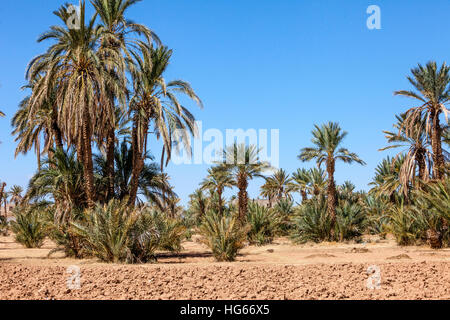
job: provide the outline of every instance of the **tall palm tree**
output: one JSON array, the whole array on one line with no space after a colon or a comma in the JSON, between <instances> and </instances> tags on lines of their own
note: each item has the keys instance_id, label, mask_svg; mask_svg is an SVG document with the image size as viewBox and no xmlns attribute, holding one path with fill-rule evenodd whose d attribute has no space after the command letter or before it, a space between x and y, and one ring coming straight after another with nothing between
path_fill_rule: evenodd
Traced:
<instances>
[{"instance_id":1,"label":"tall palm tree","mask_svg":"<svg viewBox=\"0 0 450 320\"><path fill-rule=\"evenodd\" d=\"M224 205L223 200L223 193L226 188L232 188L235 184L234 180L232 176L228 170L224 170L223 166L214 166L208 170L208 176L202 181L201 186L201 190L210 190L217 193L218 197L218 201L219 213L222 214Z\"/></svg>"},{"instance_id":2,"label":"tall palm tree","mask_svg":"<svg viewBox=\"0 0 450 320\"><path fill-rule=\"evenodd\" d=\"M75 145L77 149L77 154L83 165L84 178L88 206L93 208L95 201L93 164L92 151L92 138L96 131L97 114L101 114L106 117L111 110L104 106L107 95L107 88L114 88L119 91L121 84L119 80L106 71L103 65L107 64L98 53L97 47L98 41L101 36L101 29L95 26L95 14L87 24L85 18L85 0L80 0L80 28L69 28L67 22L71 17L67 5L63 5L59 10L54 12L64 23L64 27L53 25L49 31L40 36L38 43L49 39L54 41L45 54L39 56L30 63L27 75L29 79L35 79L37 75L44 72L44 76L35 85L30 101L31 114L34 114L35 109L48 97L51 92L56 91L56 103L59 109L58 113L60 126L65 133L69 146ZM113 59L107 62L112 63Z\"/></svg>"},{"instance_id":3,"label":"tall palm tree","mask_svg":"<svg viewBox=\"0 0 450 320\"><path fill-rule=\"evenodd\" d=\"M394 158L389 157L389 156L382 160L381 164L378 164L375 170L375 176L372 181L369 185L373 186L369 193L374 195L378 197L384 197L388 198L390 202L395 203L398 193L405 194L409 193L409 186L401 183L400 178L400 171L402 167L405 160L405 155L401 154Z\"/></svg>"},{"instance_id":4,"label":"tall palm tree","mask_svg":"<svg viewBox=\"0 0 450 320\"><path fill-rule=\"evenodd\" d=\"M31 115L30 101L31 97L29 96L23 99L19 104L19 108L12 118L11 124L14 128L12 134L16 136L15 140L18 144L15 153L16 158L19 153L26 154L34 147L37 158L38 168L41 166L41 151L51 157L51 153L54 148L63 148L63 136L57 120L57 112L54 92L49 97L41 101L42 102ZM31 79L30 83L22 89L28 88L32 90L41 77L39 74L36 79ZM42 138L44 142L43 149L41 143Z\"/></svg>"},{"instance_id":5,"label":"tall palm tree","mask_svg":"<svg viewBox=\"0 0 450 320\"><path fill-rule=\"evenodd\" d=\"M327 180L326 173L323 169L319 168L315 168L307 169L302 168L297 170L293 175L293 179L292 186L293 184L293 189L300 193L302 197L302 201L308 200L308 195L318 196L326 188L327 184Z\"/></svg>"},{"instance_id":6,"label":"tall palm tree","mask_svg":"<svg viewBox=\"0 0 450 320\"><path fill-rule=\"evenodd\" d=\"M419 101L421 105L410 109L406 112L407 120L406 126L414 126L415 121L425 116L427 124L426 128L431 137L431 143L433 154L433 173L435 178L439 180L443 179L444 175L445 162L442 149L442 129L440 121L440 116L443 112L447 118L448 110L445 105L449 102L450 96L450 90L449 86L450 80L450 68L444 62L438 70L436 62L430 61L425 67L420 64L411 70L412 76L406 77L417 91L402 90L394 92L394 94L413 98Z\"/></svg>"},{"instance_id":7,"label":"tall palm tree","mask_svg":"<svg viewBox=\"0 0 450 320\"><path fill-rule=\"evenodd\" d=\"M149 41L156 40L159 44L159 39L153 32L143 25L134 23L126 19L125 15L128 8L140 1L132 0L92 0L91 2L99 15L101 22L100 27L103 31L100 40L99 54L105 63L105 68L107 72L116 77L121 78L124 84L126 81L126 59L130 57L129 48L137 39L129 36L134 34L136 36L143 35ZM114 193L114 153L116 137L115 136L115 130L117 119L115 116L118 113L113 111L116 109L115 101L119 101L122 108L126 103L126 94L124 86L119 92L119 96L115 95L115 89L107 88L107 92L105 104L109 110L107 113L110 117L100 117L102 129L100 139L105 141L106 149L108 186L108 198L112 197ZM107 63L110 61L115 61L112 63Z\"/></svg>"},{"instance_id":8,"label":"tall palm tree","mask_svg":"<svg viewBox=\"0 0 450 320\"><path fill-rule=\"evenodd\" d=\"M172 54L171 50L163 46L155 48L150 44L139 41L140 55L131 51L134 58L134 63L129 65L131 70L134 84L134 95L131 100L130 105L133 122L132 132L133 166L133 173L129 203L134 204L138 186L138 178L143 166L143 156L146 152L150 124L154 126L152 132L156 135L157 139L162 138L163 144L163 150L161 160L161 168L166 157L166 166L170 159L174 140L183 143L186 150L190 152L190 143L189 134L196 134L195 118L177 99L177 93L184 94L202 107L202 102L188 83L181 80L172 81L166 84L163 75L167 68Z\"/></svg>"},{"instance_id":9,"label":"tall palm tree","mask_svg":"<svg viewBox=\"0 0 450 320\"><path fill-rule=\"evenodd\" d=\"M334 178L335 168L336 161L342 161L346 163L350 163L355 162L365 166L365 162L359 158L356 154L349 151L348 149L339 147L348 133L341 129L338 123L330 122L319 127L317 124L312 132L313 136L312 141L314 147L303 148L298 157L300 161L309 161L315 159L319 168L325 162L328 176L327 199L327 209L330 216L332 225L334 225L336 218L336 206L337 202L336 191L336 186Z\"/></svg>"},{"instance_id":10,"label":"tall palm tree","mask_svg":"<svg viewBox=\"0 0 450 320\"><path fill-rule=\"evenodd\" d=\"M263 177L262 172L270 168L269 163L260 160L259 157L260 149L253 145L247 145L243 143L239 144L236 142L232 145L227 147L223 154L223 159L221 165L227 170L231 172L235 180L236 185L239 190L238 194L239 212L239 218L242 223L247 215L248 205L248 194L247 189L249 181L250 180L256 177Z\"/></svg>"},{"instance_id":11,"label":"tall palm tree","mask_svg":"<svg viewBox=\"0 0 450 320\"><path fill-rule=\"evenodd\" d=\"M205 196L204 191L200 189L196 189L191 195L189 195L190 200L189 201L189 211L194 215L196 220L200 222L200 219L206 215L207 211L209 208L209 198Z\"/></svg>"},{"instance_id":12,"label":"tall palm tree","mask_svg":"<svg viewBox=\"0 0 450 320\"><path fill-rule=\"evenodd\" d=\"M22 187L17 185L13 185L11 188L11 190L9 192L10 197L10 201L16 206L20 203L23 197L22 196L23 189Z\"/></svg>"},{"instance_id":13,"label":"tall palm tree","mask_svg":"<svg viewBox=\"0 0 450 320\"><path fill-rule=\"evenodd\" d=\"M290 194L292 191L292 179L289 174L287 174L285 170L279 168L274 174L270 176L265 178L266 181L262 188L264 192L273 195L277 202L284 198L287 199L292 199Z\"/></svg>"},{"instance_id":14,"label":"tall palm tree","mask_svg":"<svg viewBox=\"0 0 450 320\"><path fill-rule=\"evenodd\" d=\"M397 122L393 127L399 131L395 132L383 131L385 133L387 142L393 144L379 150L381 151L396 148L406 148L406 150L402 150L397 156L404 153L405 157L404 161L399 173L399 177L403 185L407 185L415 180L416 172L416 166L418 169L418 177L424 181L428 181L431 169L432 155L428 149L429 145L425 127L426 127L426 120L418 118L413 125L407 126L404 125L406 117L407 115L403 114L399 116L396 116Z\"/></svg>"}]
</instances>

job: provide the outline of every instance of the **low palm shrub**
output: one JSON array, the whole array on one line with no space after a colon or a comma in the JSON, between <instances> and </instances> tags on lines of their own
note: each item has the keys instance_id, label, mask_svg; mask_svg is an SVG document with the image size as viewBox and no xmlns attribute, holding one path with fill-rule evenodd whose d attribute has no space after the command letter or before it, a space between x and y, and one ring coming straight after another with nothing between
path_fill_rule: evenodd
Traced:
<instances>
[{"instance_id":1,"label":"low palm shrub","mask_svg":"<svg viewBox=\"0 0 450 320\"><path fill-rule=\"evenodd\" d=\"M418 232L419 229L413 215L410 207L405 206L402 204L399 206L395 206L390 209L389 215L390 221L389 228L390 232L394 235L398 244L403 246L408 245L414 244L419 237Z\"/></svg>"},{"instance_id":2,"label":"low palm shrub","mask_svg":"<svg viewBox=\"0 0 450 320\"><path fill-rule=\"evenodd\" d=\"M114 200L103 206L98 205L93 209L85 213L84 221L80 222L75 222L71 224L74 234L79 237L87 254L94 256L105 262L112 262L116 263L126 261L130 254L129 250L130 240L130 234L137 219L135 213L127 206L125 202L119 202Z\"/></svg>"},{"instance_id":3,"label":"low palm shrub","mask_svg":"<svg viewBox=\"0 0 450 320\"><path fill-rule=\"evenodd\" d=\"M247 216L247 222L249 226L248 239L251 244L262 245L267 244L272 242L275 235L281 230L282 220L278 214L273 210L263 206L261 206L256 203L250 203L249 206Z\"/></svg>"},{"instance_id":4,"label":"low palm shrub","mask_svg":"<svg viewBox=\"0 0 450 320\"><path fill-rule=\"evenodd\" d=\"M294 215L295 212L294 207L294 202L288 199L281 199L273 208L274 210L280 218L281 220L280 230L282 235L287 235L289 232L292 226L292 219Z\"/></svg>"},{"instance_id":5,"label":"low palm shrub","mask_svg":"<svg viewBox=\"0 0 450 320\"><path fill-rule=\"evenodd\" d=\"M309 241L318 242L332 240L331 236L332 222L327 212L325 199L321 198L316 201L306 202L300 206L296 215L293 219L293 228L291 234L291 238L294 242L301 243L305 243Z\"/></svg>"},{"instance_id":6,"label":"low palm shrub","mask_svg":"<svg viewBox=\"0 0 450 320\"><path fill-rule=\"evenodd\" d=\"M362 207L357 204L353 203L346 202L337 207L336 218L336 237L341 241L353 239L358 238L365 232L367 225L367 220Z\"/></svg>"},{"instance_id":7,"label":"low palm shrub","mask_svg":"<svg viewBox=\"0 0 450 320\"><path fill-rule=\"evenodd\" d=\"M199 232L202 236L202 242L210 248L214 256L217 261L234 261L240 249L242 249L247 238L248 228L242 226L234 215L220 215L212 211L210 211L205 215L199 228Z\"/></svg>"},{"instance_id":8,"label":"low palm shrub","mask_svg":"<svg viewBox=\"0 0 450 320\"><path fill-rule=\"evenodd\" d=\"M15 220L11 222L11 229L15 234L15 240L19 243L23 245L27 248L40 248L43 244L45 237L46 239L47 228L46 223L43 217L43 213L41 208L34 206L20 206L15 208L14 212Z\"/></svg>"}]
</instances>

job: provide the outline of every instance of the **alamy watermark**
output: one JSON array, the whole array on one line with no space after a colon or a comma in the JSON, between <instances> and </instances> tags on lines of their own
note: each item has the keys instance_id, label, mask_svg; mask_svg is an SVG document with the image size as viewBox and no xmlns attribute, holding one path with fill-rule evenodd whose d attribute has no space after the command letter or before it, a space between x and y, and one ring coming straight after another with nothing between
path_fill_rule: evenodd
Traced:
<instances>
[{"instance_id":1,"label":"alamy watermark","mask_svg":"<svg viewBox=\"0 0 450 320\"><path fill-rule=\"evenodd\" d=\"M75 265L72 265L67 268L66 273L70 276L68 276L66 284L67 284L67 288L71 290L77 290L81 289L81 268Z\"/></svg>"},{"instance_id":2,"label":"alamy watermark","mask_svg":"<svg viewBox=\"0 0 450 320\"><path fill-rule=\"evenodd\" d=\"M366 13L370 15L367 19L366 24L368 29L371 30L380 30L381 28L381 10L379 6L377 5L371 5L367 8Z\"/></svg>"},{"instance_id":3,"label":"alamy watermark","mask_svg":"<svg viewBox=\"0 0 450 320\"><path fill-rule=\"evenodd\" d=\"M79 30L80 28L80 24L81 20L80 15L81 17L80 11L80 7L75 5L69 4L67 8L68 19L67 19L66 23L68 28L72 30Z\"/></svg>"},{"instance_id":4,"label":"alamy watermark","mask_svg":"<svg viewBox=\"0 0 450 320\"><path fill-rule=\"evenodd\" d=\"M222 162L231 163L236 162L240 164L247 162L251 164L261 161L270 163L272 169L278 169L280 165L279 156L279 129L257 129L251 128L246 130L242 129L227 129L224 131L214 128L204 130L202 121L196 121L198 133L193 139L189 136L189 143L192 147L192 152L186 149L182 146L172 156L172 163L178 165L185 164L204 164L213 165ZM238 148L237 160L228 156L224 160L224 151L235 143L255 146L259 151L256 158L246 159L242 153L246 150ZM185 135L184 130L178 130L174 135L180 137Z\"/></svg>"},{"instance_id":5,"label":"alamy watermark","mask_svg":"<svg viewBox=\"0 0 450 320\"><path fill-rule=\"evenodd\" d=\"M375 265L368 266L367 273L369 276L366 282L366 287L369 289L373 290L378 289L376 290L381 289L381 270L379 266Z\"/></svg>"}]
</instances>

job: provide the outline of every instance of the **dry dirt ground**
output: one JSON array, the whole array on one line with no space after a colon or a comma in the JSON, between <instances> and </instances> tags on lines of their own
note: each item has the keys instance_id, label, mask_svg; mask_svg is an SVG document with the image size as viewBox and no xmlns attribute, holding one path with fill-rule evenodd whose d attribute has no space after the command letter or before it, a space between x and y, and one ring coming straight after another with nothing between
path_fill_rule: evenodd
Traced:
<instances>
[{"instance_id":1,"label":"dry dirt ground","mask_svg":"<svg viewBox=\"0 0 450 320\"><path fill-rule=\"evenodd\" d=\"M194 241L184 243L184 249L179 255L161 255L157 264L137 265L117 265L100 263L95 260L82 260L66 259L57 255L47 259L47 255L54 245L49 241L40 249L24 249L11 237L0 237L0 299L160 299L364 299L450 299L450 249L435 251L425 247L399 247L391 240L373 240L360 244L338 244L334 243L293 245L286 239L278 239L271 245L260 247L247 247L241 253L235 263L216 263L206 247ZM79 266L81 273L79 289L69 289L67 283L76 284L67 268L71 266ZM368 273L369 266L373 270L378 269L381 281L378 289L371 289L366 285L377 283L371 281L377 275Z\"/></svg>"}]
</instances>

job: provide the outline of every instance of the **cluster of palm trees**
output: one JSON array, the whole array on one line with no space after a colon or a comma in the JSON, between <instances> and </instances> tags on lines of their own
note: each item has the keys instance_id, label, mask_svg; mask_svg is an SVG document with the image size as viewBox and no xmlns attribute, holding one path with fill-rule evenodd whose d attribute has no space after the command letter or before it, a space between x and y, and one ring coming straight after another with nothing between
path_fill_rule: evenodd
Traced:
<instances>
[{"instance_id":1,"label":"cluster of palm trees","mask_svg":"<svg viewBox=\"0 0 450 320\"><path fill-rule=\"evenodd\" d=\"M316 160L317 168L307 169L299 169L291 176L282 169L277 170L273 175L265 177L264 172L271 168L269 163L259 160L258 155L260 151L255 146L235 143L224 151L224 157L223 162L208 170L208 175L201 184L201 188L191 196L191 206L194 206L204 214L207 209L207 200L201 191L208 190L212 198L216 193L218 200L219 212L222 213L224 204L223 195L225 188L238 187L238 202L239 218L242 222L246 216L248 208L248 196L247 189L249 181L256 177L263 177L266 182L262 185L260 195L268 199L270 207L284 199L292 200L292 192L299 192L303 200L307 200L308 195L318 196L327 187L328 211L333 224L336 219L337 191L334 179L335 163L341 161L348 163L355 162L361 164L365 164L356 154L340 146L348 133L343 131L337 123L330 122L320 126L316 125L312 133L312 142L315 146L302 149L298 157L302 161ZM325 164L327 176L322 168Z\"/></svg>"},{"instance_id":2,"label":"cluster of palm trees","mask_svg":"<svg viewBox=\"0 0 450 320\"><path fill-rule=\"evenodd\" d=\"M177 99L180 94L185 95L202 107L202 102L188 83L181 80L166 82L164 76L173 52L164 45L154 32L146 26L132 22L127 16L127 10L140 1L132 0L90 0L96 14L90 20L86 16L86 0L79 0L79 26L72 28L68 22L71 12L68 5L61 6L54 14L61 19L62 25L53 26L38 38L38 42L51 41L47 51L33 59L29 64L26 75L30 95L23 100L12 120L17 143L16 154L26 153L34 148L37 156L39 171L31 181L27 196L36 198L51 194L56 204L92 208L98 202L103 203L115 199L125 199L132 207L139 199L138 193L146 196L149 201L173 206L177 199L166 177L161 171L171 158L173 145L181 143L189 150L190 135L196 132L194 115ZM147 148L149 136L162 141L162 154L160 167L147 161L154 160ZM46 155L46 160L41 162L41 155Z\"/></svg>"},{"instance_id":3,"label":"cluster of palm trees","mask_svg":"<svg viewBox=\"0 0 450 320\"><path fill-rule=\"evenodd\" d=\"M408 202L414 190L422 188L423 185L448 179L449 159L449 153L443 148L443 144L448 144L449 129L447 116L448 110L446 106L450 98L450 67L443 63L439 69L435 62L430 62L425 66L419 65L411 71L412 75L407 78L416 91L408 90L397 91L393 94L414 98L420 104L395 117L397 121L393 126L395 131L384 131L387 141L389 145L379 150L401 149L394 158L387 157L377 166L375 178L371 183L373 187L370 193L389 198L393 201L395 197L401 197L404 201ZM445 117L445 124L441 123L442 113Z\"/></svg>"},{"instance_id":4,"label":"cluster of palm trees","mask_svg":"<svg viewBox=\"0 0 450 320\"><path fill-rule=\"evenodd\" d=\"M2 215L6 216L8 212L7 206L8 202L14 204L14 206L18 206L21 202L23 198L23 189L22 187L17 185L13 185L9 191L5 191L6 185L5 181L4 183L0 183L0 214L2 211L2 204L3 206L3 210L4 214Z\"/></svg>"}]
</instances>

